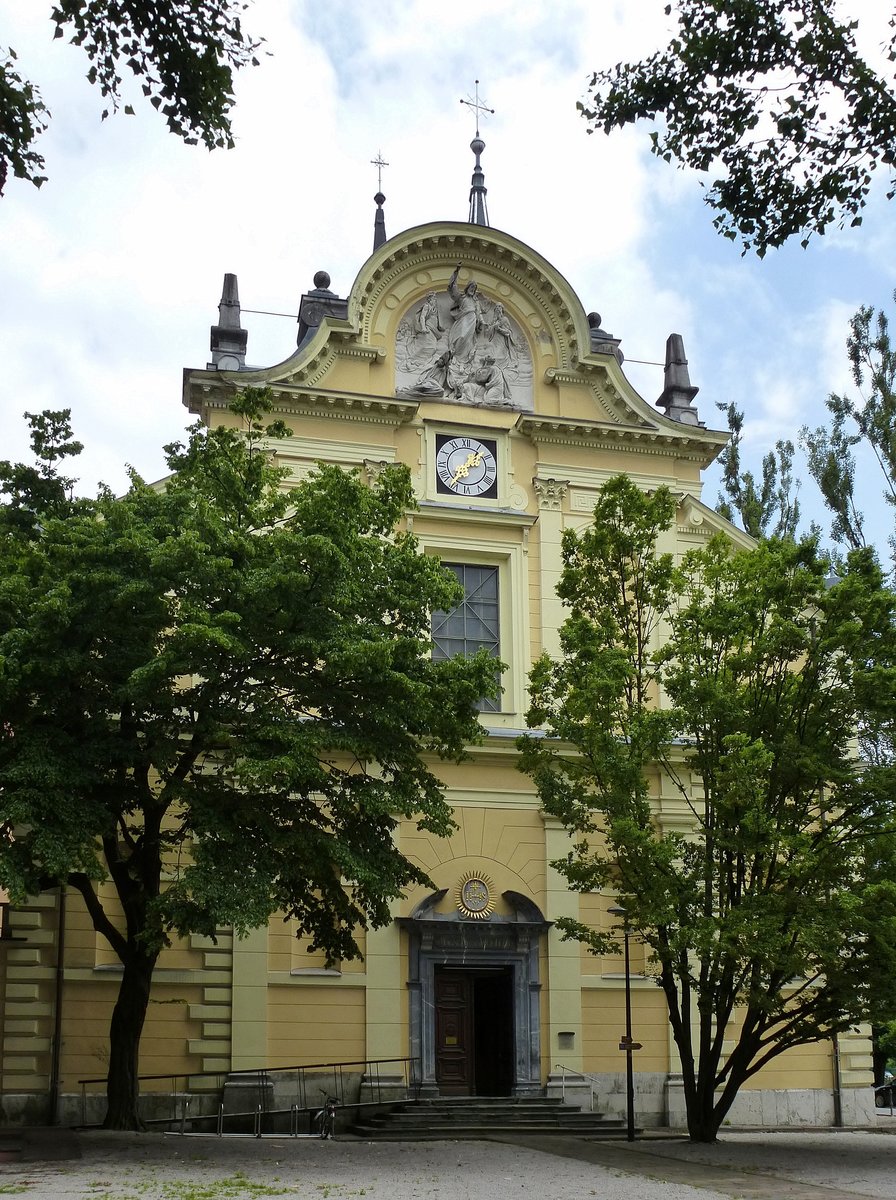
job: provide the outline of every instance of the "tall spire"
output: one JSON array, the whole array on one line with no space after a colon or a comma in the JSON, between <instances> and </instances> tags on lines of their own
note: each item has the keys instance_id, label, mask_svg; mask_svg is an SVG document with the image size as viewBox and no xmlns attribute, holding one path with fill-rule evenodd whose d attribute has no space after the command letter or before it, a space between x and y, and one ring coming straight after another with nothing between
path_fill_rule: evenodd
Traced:
<instances>
[{"instance_id":1,"label":"tall spire","mask_svg":"<svg viewBox=\"0 0 896 1200\"><path fill-rule=\"evenodd\" d=\"M386 198L382 191L382 168L390 164L382 159L382 153L380 149L375 160L371 160L371 164L378 167L378 190L374 198L377 208L375 216L373 248L374 252L387 241L383 208Z\"/></svg>"},{"instance_id":2,"label":"tall spire","mask_svg":"<svg viewBox=\"0 0 896 1200\"><path fill-rule=\"evenodd\" d=\"M478 89L479 83L478 78L475 82L475 99L461 99L461 103L466 105L475 112L476 128L475 136L470 146L475 156L475 163L472 177L469 201L469 223L489 226L486 198L487 192L484 181L484 174L481 164L480 157L485 148L485 141L480 137L479 122L479 112L493 114L495 110L488 108L485 104L480 102Z\"/></svg>"},{"instance_id":3,"label":"tall spire","mask_svg":"<svg viewBox=\"0 0 896 1200\"><path fill-rule=\"evenodd\" d=\"M210 339L211 360L207 369L234 370L244 369L248 334L241 326L241 313L236 275L229 273L224 276L222 295L219 304L219 315L218 324L211 326Z\"/></svg>"}]
</instances>

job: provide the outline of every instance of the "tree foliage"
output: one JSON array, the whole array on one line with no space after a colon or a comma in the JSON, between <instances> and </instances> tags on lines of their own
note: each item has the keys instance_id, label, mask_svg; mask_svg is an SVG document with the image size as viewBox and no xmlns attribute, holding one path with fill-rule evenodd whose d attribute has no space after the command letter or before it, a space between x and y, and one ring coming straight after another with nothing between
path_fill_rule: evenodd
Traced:
<instances>
[{"instance_id":1,"label":"tree foliage","mask_svg":"<svg viewBox=\"0 0 896 1200\"><path fill-rule=\"evenodd\" d=\"M10 47L0 59L0 195L2 195L10 170L16 177L28 179L39 187L47 178L41 174L44 164L43 159L33 147L33 143L46 128L49 115L37 88L18 71L16 53Z\"/></svg>"},{"instance_id":2,"label":"tree foliage","mask_svg":"<svg viewBox=\"0 0 896 1200\"><path fill-rule=\"evenodd\" d=\"M793 236L824 232L833 222L858 224L877 167L890 172L890 198L894 194L896 150L896 91L892 64L896 58L896 30L884 48L880 69L865 59L855 44L858 21L840 16L835 0L679 0L665 9L678 23L668 47L637 63L622 63L593 75L587 100L579 106L591 128L609 132L641 120L653 121L652 151L664 160L693 168L712 177L705 196L718 231L761 255Z\"/></svg>"},{"instance_id":3,"label":"tree foliage","mask_svg":"<svg viewBox=\"0 0 896 1200\"><path fill-rule=\"evenodd\" d=\"M769 540L738 554L720 537L676 564L656 547L674 517L674 501L664 488L647 497L622 476L604 486L590 528L565 532L559 593L570 612L560 631L561 655L541 658L532 672L530 726L544 726L545 736L526 735L521 742L524 769L532 773L546 811L560 819L575 838L575 848L556 865L576 891L614 890L627 911L628 926L645 940L665 999L682 1070L689 1131L693 1140L713 1141L740 1087L775 1057L892 1008L891 989L874 989L872 978L890 980L896 961L896 838L890 797L892 766L862 768L853 753L855 726L894 698L893 599L870 552L853 552L834 587L812 541ZM612 947L613 935L568 919L562 929L601 953ZM662 813L655 804L661 776L670 782L677 804L665 787Z\"/></svg>"},{"instance_id":4,"label":"tree foliage","mask_svg":"<svg viewBox=\"0 0 896 1200\"><path fill-rule=\"evenodd\" d=\"M50 13L57 38L65 37L84 50L90 62L87 80L98 86L108 106L102 114L104 118L122 105L125 70L135 77L149 103L163 115L170 130L192 145L200 141L209 149L233 146L230 118L234 70L258 62L256 56L260 43L245 34L240 17L249 5L238 0L100 0L55 0ZM43 159L33 145L51 117L36 86L19 74L12 49L0 62L0 195L8 172L40 186L45 180Z\"/></svg>"},{"instance_id":5,"label":"tree foliage","mask_svg":"<svg viewBox=\"0 0 896 1200\"><path fill-rule=\"evenodd\" d=\"M866 545L863 515L857 506L855 494L858 448L870 452L878 466L883 486L883 497L890 507L896 506L896 356L889 330L889 320L885 312L863 306L852 319L847 348L852 375L859 392L859 401L832 393L827 402L831 424L811 430L805 426L801 432L801 440L807 452L809 468L832 515L831 533L835 540L848 547L857 548ZM896 543L891 536L891 550L896 556Z\"/></svg>"},{"instance_id":6,"label":"tree foliage","mask_svg":"<svg viewBox=\"0 0 896 1200\"><path fill-rule=\"evenodd\" d=\"M718 459L722 472L723 493L719 497L717 509L726 519L739 524L751 536L757 539L770 536L794 538L800 523L799 482L793 475L794 444L789 440L777 440L774 450L766 454L762 461L762 477L759 483L752 472L743 470L741 461L744 415L733 403L718 406L726 415L731 437Z\"/></svg>"},{"instance_id":7,"label":"tree foliage","mask_svg":"<svg viewBox=\"0 0 896 1200\"><path fill-rule=\"evenodd\" d=\"M11 499L0 511L0 822L10 838L0 839L0 879L14 899L65 883L79 892L95 925L125 968L110 1031L109 1127L135 1125L137 1053L155 960L174 934L213 934L223 924L243 934L279 910L333 960L357 957L356 929L388 923L390 901L427 877L398 851L392 835L402 817L443 835L453 824L428 756L459 757L478 734L476 700L497 691L491 657L432 662L429 613L457 602L457 582L396 526L414 501L405 469L386 469L373 488L337 468L321 467L297 488L284 489L284 473L270 465L268 446L283 426L263 425L266 395L248 391L237 404L247 430L192 428L188 442L166 448L173 477L160 489L133 475L127 495L70 503L51 461L68 452L67 413L33 418L38 469L0 467L0 484ZM110 905L100 884L109 880L116 898Z\"/></svg>"}]
</instances>

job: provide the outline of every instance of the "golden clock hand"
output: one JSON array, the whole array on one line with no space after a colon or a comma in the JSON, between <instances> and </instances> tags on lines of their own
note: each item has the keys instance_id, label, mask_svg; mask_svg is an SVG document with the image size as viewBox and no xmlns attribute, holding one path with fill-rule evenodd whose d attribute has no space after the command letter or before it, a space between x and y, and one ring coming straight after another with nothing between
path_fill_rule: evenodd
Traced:
<instances>
[{"instance_id":1,"label":"golden clock hand","mask_svg":"<svg viewBox=\"0 0 896 1200\"><path fill-rule=\"evenodd\" d=\"M469 473L470 467L480 465L482 456L480 452L471 452L468 456L466 462L460 466L458 468L451 480L451 484L457 484L461 478L465 478Z\"/></svg>"}]
</instances>

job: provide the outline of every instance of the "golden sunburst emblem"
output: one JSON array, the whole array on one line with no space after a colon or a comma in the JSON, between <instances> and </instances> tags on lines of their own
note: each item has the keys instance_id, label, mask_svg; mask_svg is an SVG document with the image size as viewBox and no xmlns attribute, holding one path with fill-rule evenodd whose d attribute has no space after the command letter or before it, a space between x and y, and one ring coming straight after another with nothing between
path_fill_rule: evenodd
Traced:
<instances>
[{"instance_id":1,"label":"golden sunburst emblem","mask_svg":"<svg viewBox=\"0 0 896 1200\"><path fill-rule=\"evenodd\" d=\"M462 915L470 919L479 920L488 918L494 910L495 903L492 897L494 885L488 877L479 872L469 872L459 879L456 891L456 906Z\"/></svg>"}]
</instances>

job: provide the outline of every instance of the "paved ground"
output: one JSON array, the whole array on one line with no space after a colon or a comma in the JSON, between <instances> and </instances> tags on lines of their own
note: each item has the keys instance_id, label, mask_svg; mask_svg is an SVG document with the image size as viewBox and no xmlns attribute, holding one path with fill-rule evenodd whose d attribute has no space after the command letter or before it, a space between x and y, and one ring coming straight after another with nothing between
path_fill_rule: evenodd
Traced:
<instances>
[{"instance_id":1,"label":"paved ground","mask_svg":"<svg viewBox=\"0 0 896 1200\"><path fill-rule=\"evenodd\" d=\"M508 1198L564 1200L728 1200L852 1200L868 1197L896 1200L896 1138L882 1132L726 1133L715 1146L699 1147L672 1137L649 1138L633 1143L560 1137L483 1142L371 1143L346 1137L337 1141L225 1139L50 1130L27 1134L0 1135L0 1196L17 1194L47 1200L256 1200L266 1196L293 1200L504 1200Z\"/></svg>"}]
</instances>

